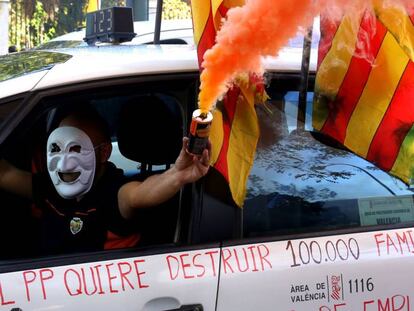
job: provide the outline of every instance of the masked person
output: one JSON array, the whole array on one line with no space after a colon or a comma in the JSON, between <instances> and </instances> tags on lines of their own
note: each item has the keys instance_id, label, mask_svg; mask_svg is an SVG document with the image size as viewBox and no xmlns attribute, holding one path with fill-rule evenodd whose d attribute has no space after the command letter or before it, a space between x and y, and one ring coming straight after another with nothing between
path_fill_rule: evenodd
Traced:
<instances>
[{"instance_id":1,"label":"masked person","mask_svg":"<svg viewBox=\"0 0 414 311\"><path fill-rule=\"evenodd\" d=\"M174 165L162 174L150 176L142 182L134 181L127 183L122 171L108 160L112 150L109 132L105 122L94 110L86 109L71 114L63 119L55 130L49 135L46 148L47 172L34 174L18 169L4 160L0 160L0 188L32 199L40 211L41 233L41 253L63 253L75 251L88 251L135 245L139 240L138 229L131 225L130 221L139 209L154 207L166 201L175 195L183 185L196 181L208 172L210 147L204 151L200 158L186 152L188 140L184 137L181 151Z\"/></svg>"}]
</instances>

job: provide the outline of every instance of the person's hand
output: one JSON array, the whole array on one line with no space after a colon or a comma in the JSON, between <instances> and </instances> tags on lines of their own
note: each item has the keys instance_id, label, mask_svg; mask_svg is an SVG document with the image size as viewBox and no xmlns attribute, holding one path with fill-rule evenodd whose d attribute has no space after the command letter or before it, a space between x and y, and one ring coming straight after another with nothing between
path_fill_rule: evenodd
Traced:
<instances>
[{"instance_id":1,"label":"person's hand","mask_svg":"<svg viewBox=\"0 0 414 311\"><path fill-rule=\"evenodd\" d=\"M187 151L189 140L186 136L183 140L182 148L178 157L176 160L174 168L180 176L180 178L183 183L190 183L196 181L208 173L210 159L211 149L211 144L209 140L207 146L207 147L200 156L191 154Z\"/></svg>"}]
</instances>

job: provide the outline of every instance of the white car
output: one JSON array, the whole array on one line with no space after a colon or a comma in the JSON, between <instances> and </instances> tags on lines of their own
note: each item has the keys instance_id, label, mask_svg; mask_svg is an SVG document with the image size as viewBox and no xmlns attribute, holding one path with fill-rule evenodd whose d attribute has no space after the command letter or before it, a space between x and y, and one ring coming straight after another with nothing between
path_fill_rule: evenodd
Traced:
<instances>
[{"instance_id":1,"label":"white car","mask_svg":"<svg viewBox=\"0 0 414 311\"><path fill-rule=\"evenodd\" d=\"M192 19L182 19L180 20L165 20L162 22L160 36L160 43L165 44L187 44L194 45ZM69 48L74 47L87 46L87 44L84 40L85 36L85 27L83 29L59 36L51 40L36 47L35 49L46 49ZM136 35L131 42L125 43L126 45L130 44L134 45L141 44L149 44L153 43L154 39L155 20L149 21L140 21L134 22L134 31Z\"/></svg>"},{"instance_id":2,"label":"white car","mask_svg":"<svg viewBox=\"0 0 414 311\"><path fill-rule=\"evenodd\" d=\"M38 227L32 212L32 203L1 190L2 223L0 227L2 249L0 263L0 310L183 310L230 311L275 310L279 311L388 310L409 310L413 304L414 235L413 231L414 207L412 191L403 183L349 152L336 146L327 138L313 132L310 123L316 55L312 60L305 124L298 122L298 94L301 78L301 52L286 49L276 58L266 60L270 114L259 106L258 111L262 132L253 169L249 178L247 198L243 209L235 207L223 178L213 170L199 183L186 187L168 204L144 216L137 225L142 233L142 241L132 248L90 252L70 253L48 256L37 252ZM56 112L82 102L90 102L110 124L115 152L112 159L131 178L141 178L169 166L174 160L180 147L181 137L187 133L192 111L196 108L199 80L196 52L192 45L135 45L129 44L90 46L16 53L0 57L0 154L21 169L29 170L44 159L45 140L54 123ZM162 107L147 105L140 101L144 95L162 99Z\"/></svg>"}]
</instances>

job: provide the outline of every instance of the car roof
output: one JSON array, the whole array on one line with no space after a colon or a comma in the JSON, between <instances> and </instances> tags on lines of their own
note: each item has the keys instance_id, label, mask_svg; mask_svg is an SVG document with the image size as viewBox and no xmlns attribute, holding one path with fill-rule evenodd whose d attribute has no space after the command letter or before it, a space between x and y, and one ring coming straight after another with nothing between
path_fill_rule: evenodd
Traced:
<instances>
[{"instance_id":1,"label":"car roof","mask_svg":"<svg viewBox=\"0 0 414 311\"><path fill-rule=\"evenodd\" d=\"M168 45L164 46L150 45L138 45L134 46L128 45L103 45L68 49L60 49L59 52L70 54L72 56L67 62L55 65L41 81L36 85L35 89L41 89L56 86L81 82L127 76L167 73L189 72L197 70L197 65L195 51L192 47L185 45Z\"/></svg>"},{"instance_id":2,"label":"car roof","mask_svg":"<svg viewBox=\"0 0 414 311\"><path fill-rule=\"evenodd\" d=\"M163 74L198 71L197 54L195 45L152 45L140 45L122 44L118 45L102 44L95 46L89 46L41 51L43 52L64 54L71 56L66 60L43 68L48 72L43 75L35 75L26 73L8 80L7 87L5 81L0 83L0 91L1 97L5 97L26 91L43 89L51 87L81 82L136 75ZM301 72L302 48L287 47L282 49L277 57L268 57L263 60L266 71L275 72ZM316 70L316 53L311 53L310 71ZM26 53L35 53L36 51L23 52ZM0 57L0 66L2 63L2 57ZM25 81L24 86L20 81ZM20 87L9 87L15 85Z\"/></svg>"}]
</instances>

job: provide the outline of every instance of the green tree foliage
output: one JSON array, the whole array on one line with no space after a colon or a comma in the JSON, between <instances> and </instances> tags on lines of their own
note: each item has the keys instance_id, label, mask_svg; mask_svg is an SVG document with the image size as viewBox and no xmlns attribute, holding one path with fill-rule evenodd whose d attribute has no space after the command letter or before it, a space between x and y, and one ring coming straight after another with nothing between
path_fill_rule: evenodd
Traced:
<instances>
[{"instance_id":1,"label":"green tree foliage","mask_svg":"<svg viewBox=\"0 0 414 311\"><path fill-rule=\"evenodd\" d=\"M55 36L60 35L75 30L80 27L84 26L87 0L10 0L9 41L9 45L15 45L19 50L27 48L31 48L39 44L47 41Z\"/></svg>"},{"instance_id":2,"label":"green tree foliage","mask_svg":"<svg viewBox=\"0 0 414 311\"><path fill-rule=\"evenodd\" d=\"M29 31L31 38L30 46L34 45L35 46L45 41L46 41L55 36L55 24L49 17L49 16L44 9L43 4L36 1L34 10L32 14L32 18L29 21Z\"/></svg>"},{"instance_id":3,"label":"green tree foliage","mask_svg":"<svg viewBox=\"0 0 414 311\"><path fill-rule=\"evenodd\" d=\"M48 40L55 35L55 22L54 18L58 5L58 0L45 0L41 1L37 0L11 0L10 2L9 39L10 45L14 45L19 49L30 48L37 44Z\"/></svg>"},{"instance_id":4,"label":"green tree foliage","mask_svg":"<svg viewBox=\"0 0 414 311\"><path fill-rule=\"evenodd\" d=\"M88 2L87 0L60 0L59 9L57 13L56 22L56 35L60 35L77 30L78 29L85 26L86 7Z\"/></svg>"},{"instance_id":5,"label":"green tree foliage","mask_svg":"<svg viewBox=\"0 0 414 311\"><path fill-rule=\"evenodd\" d=\"M85 26L85 18L88 0L10 0L9 29L9 45L15 45L18 50L31 48L47 41L56 36L64 34L78 29ZM189 0L164 0L163 7L163 19L184 19L191 18L191 12L189 4ZM125 6L126 0L101 0L101 8L116 6Z\"/></svg>"},{"instance_id":6,"label":"green tree foliage","mask_svg":"<svg viewBox=\"0 0 414 311\"><path fill-rule=\"evenodd\" d=\"M126 2L125 0L101 0L101 8L108 8L118 6L125 6Z\"/></svg>"},{"instance_id":7,"label":"green tree foliage","mask_svg":"<svg viewBox=\"0 0 414 311\"><path fill-rule=\"evenodd\" d=\"M163 11L162 18L167 20L172 19L187 19L191 18L191 11L190 7L187 3L187 2L180 0L164 0L163 5Z\"/></svg>"}]
</instances>

